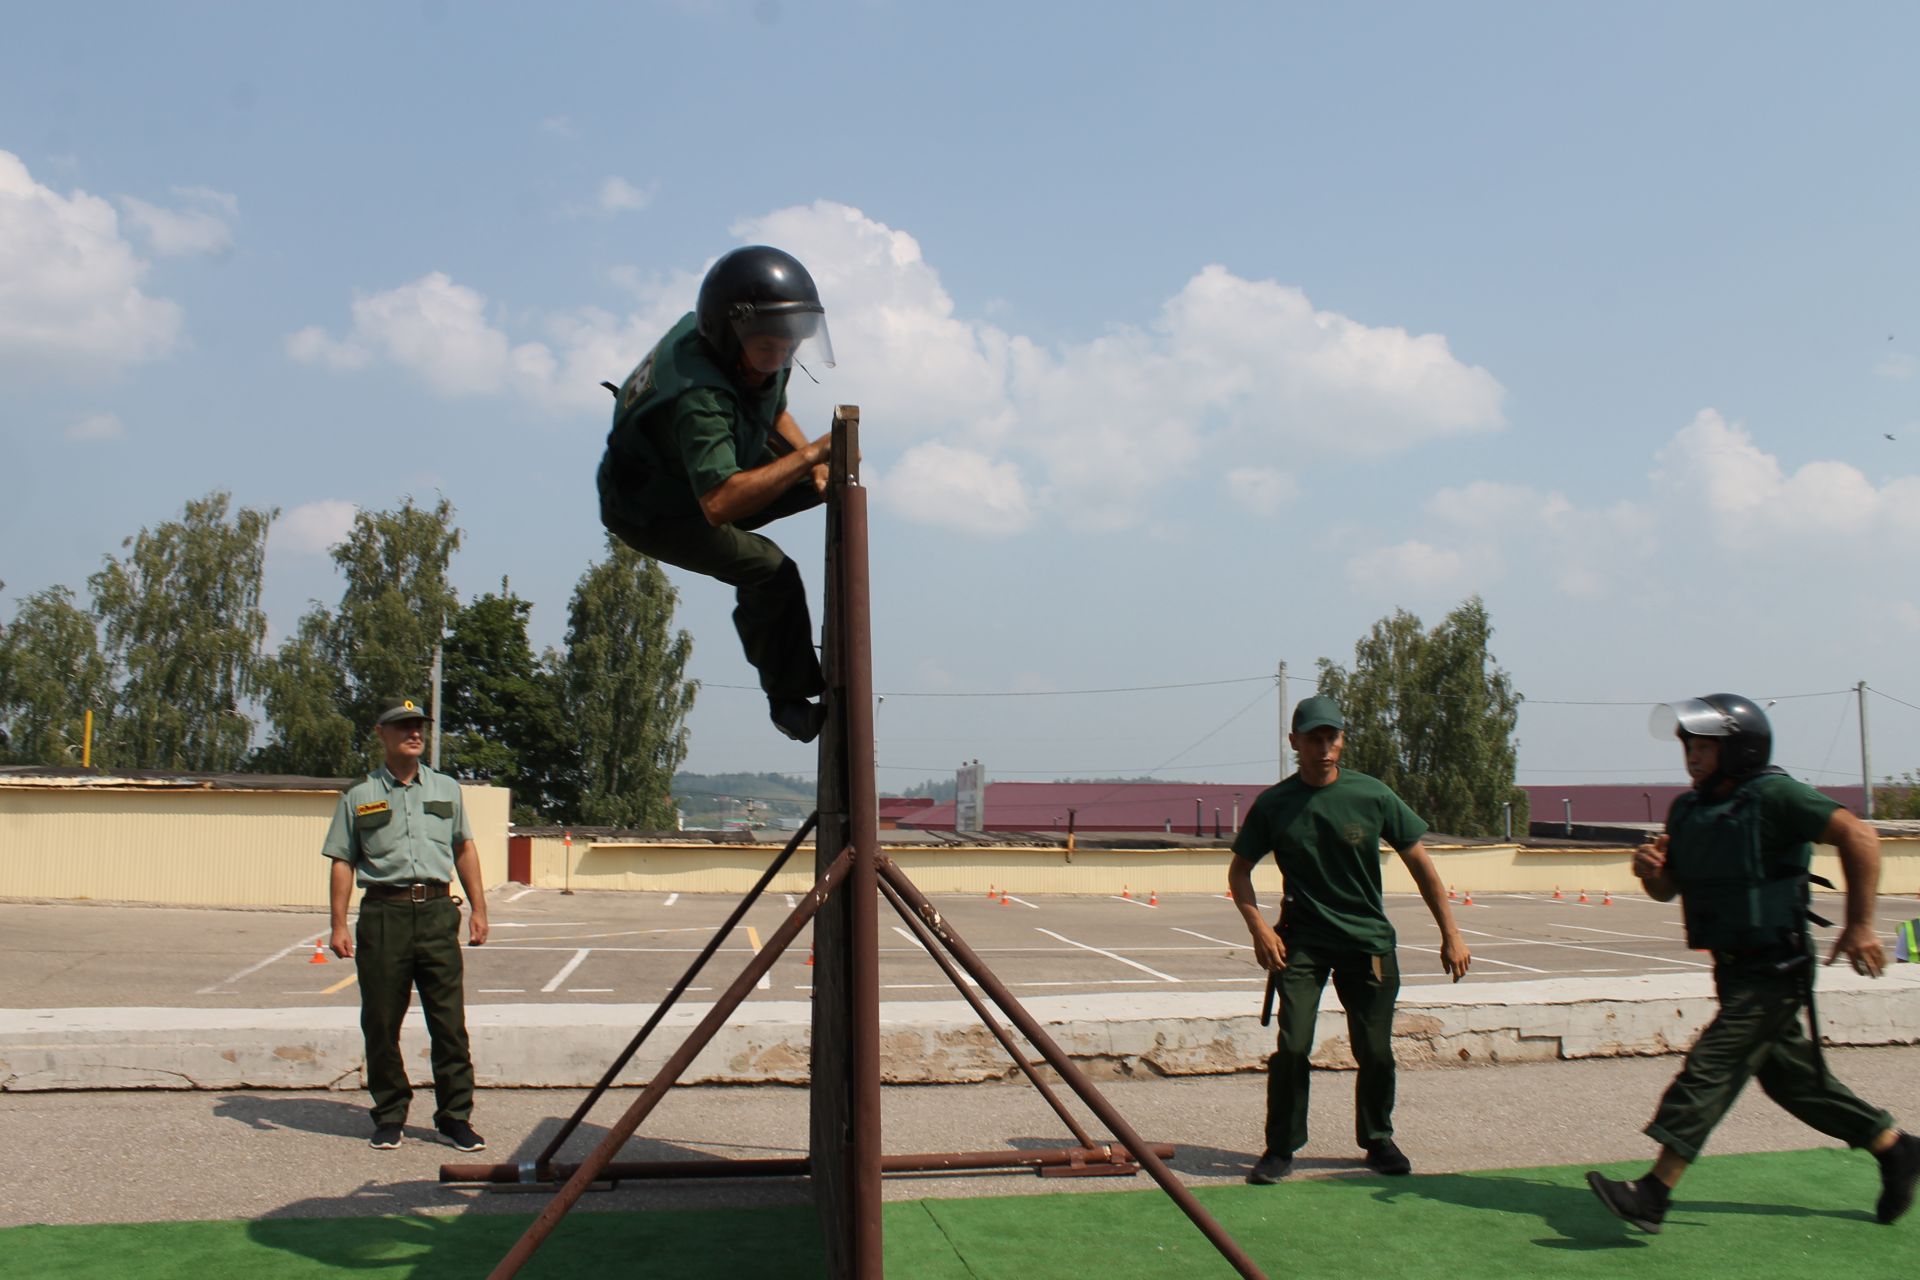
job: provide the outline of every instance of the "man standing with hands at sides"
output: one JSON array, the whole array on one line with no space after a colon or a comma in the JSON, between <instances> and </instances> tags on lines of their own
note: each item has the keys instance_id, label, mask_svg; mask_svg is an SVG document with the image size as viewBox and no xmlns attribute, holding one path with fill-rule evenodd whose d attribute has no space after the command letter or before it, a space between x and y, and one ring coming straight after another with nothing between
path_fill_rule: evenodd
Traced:
<instances>
[{"instance_id":1,"label":"man standing with hands at sides","mask_svg":"<svg viewBox=\"0 0 1920 1280\"><path fill-rule=\"evenodd\" d=\"M337 956L355 959L361 995L366 1071L374 1130L369 1145L382 1150L399 1147L412 1093L399 1044L401 1024L417 985L429 1038L436 1099L435 1128L452 1146L469 1153L486 1145L470 1124L475 1079L464 1017L462 957L458 938L461 899L451 896L449 882L456 871L471 904L469 938L475 947L488 940L488 916L477 849L468 826L458 781L423 765L426 717L421 704L409 698L384 702L375 721L385 764L355 782L341 797L322 850L332 860L330 886L331 946ZM348 931L348 911L355 880L364 888L356 929Z\"/></svg>"},{"instance_id":2,"label":"man standing with hands at sides","mask_svg":"<svg viewBox=\"0 0 1920 1280\"><path fill-rule=\"evenodd\" d=\"M1345 744L1343 715L1333 697L1306 698L1295 708L1289 741L1299 761L1298 772L1260 793L1235 841L1229 890L1251 936L1256 959L1277 981L1281 1004L1278 1048L1269 1060L1265 1150L1246 1180L1255 1185L1274 1184L1292 1173L1294 1153L1306 1144L1311 1053L1319 1002L1330 976L1347 1015L1351 1045L1358 1067L1355 1095L1356 1137L1369 1169L1390 1177L1411 1173L1411 1163L1393 1140L1395 1066L1390 1039L1399 984L1395 933L1384 911L1380 862L1380 841L1391 844L1406 865L1441 932L1441 965L1456 982L1467 973L1471 957L1450 911L1441 879L1421 841L1427 826L1383 782L1339 765ZM1285 881L1278 931L1262 917L1252 883L1253 867L1271 851Z\"/></svg>"},{"instance_id":3,"label":"man standing with hands at sides","mask_svg":"<svg viewBox=\"0 0 1920 1280\"><path fill-rule=\"evenodd\" d=\"M1895 1130L1892 1115L1863 1101L1826 1071L1813 1010L1813 946L1809 889L1813 840L1836 848L1846 884L1846 918L1825 963L1843 957L1863 976L1881 977L1887 957L1873 929L1880 856L1878 834L1830 798L1770 765L1771 727L1763 711L1744 696L1714 694L1655 707L1654 735L1680 739L1693 789L1675 799L1663 834L1636 850L1632 867L1650 896L1664 903L1679 895L1689 947L1711 951L1719 1011L1694 1044L1644 1132L1662 1144L1651 1170L1636 1181L1618 1181L1590 1171L1588 1184L1609 1212L1649 1233L1659 1233L1675 1187L1750 1078L1789 1113L1820 1132L1876 1155L1882 1187L1876 1208L1878 1221L1890 1225L1910 1208L1920 1176L1920 1140Z\"/></svg>"}]
</instances>

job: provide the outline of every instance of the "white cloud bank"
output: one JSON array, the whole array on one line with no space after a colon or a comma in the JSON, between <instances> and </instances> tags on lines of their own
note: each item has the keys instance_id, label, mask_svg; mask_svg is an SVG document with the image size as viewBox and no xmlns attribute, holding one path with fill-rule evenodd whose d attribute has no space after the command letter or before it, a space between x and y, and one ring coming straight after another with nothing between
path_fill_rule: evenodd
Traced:
<instances>
[{"instance_id":1,"label":"white cloud bank","mask_svg":"<svg viewBox=\"0 0 1920 1280\"><path fill-rule=\"evenodd\" d=\"M1315 307L1297 287L1240 278L1219 265L1203 268L1143 326L1119 326L1093 341L1051 347L962 316L913 237L845 205L822 201L743 221L731 229L741 241L779 244L808 264L826 301L839 365L824 393L855 402L900 450L874 488L904 518L978 534L1006 533L1048 515L1095 527L1137 523L1152 492L1214 451L1244 456L1283 447L1290 458L1386 456L1434 440L1501 428L1504 390L1488 371L1459 362L1442 336L1368 325ZM648 281L624 274L640 305L624 318L593 309L541 317L541 337L517 342L492 318L484 296L440 273L353 302L351 329L339 339L314 326L291 336L287 350L297 359L344 371L383 361L408 369L441 394L514 394L546 409L604 408L600 379L618 380L694 298L700 269ZM1245 481L1235 493L1243 500L1270 500Z\"/></svg>"},{"instance_id":2,"label":"white cloud bank","mask_svg":"<svg viewBox=\"0 0 1920 1280\"><path fill-rule=\"evenodd\" d=\"M107 200L77 190L65 197L34 180L26 166L15 154L0 150L0 358L23 367L54 367L98 373L164 356L174 347L182 326L181 310L174 302L146 295L141 286L149 266L122 235L115 210Z\"/></svg>"},{"instance_id":3,"label":"white cloud bank","mask_svg":"<svg viewBox=\"0 0 1920 1280\"><path fill-rule=\"evenodd\" d=\"M124 425L117 415L110 412L102 412L90 415L69 425L63 433L66 439L77 442L94 442L123 439L126 434Z\"/></svg>"},{"instance_id":4,"label":"white cloud bank","mask_svg":"<svg viewBox=\"0 0 1920 1280\"><path fill-rule=\"evenodd\" d=\"M173 188L183 207L176 209L166 209L127 195L119 198L129 224L146 238L153 252L160 256L221 256L233 246L232 220L238 216L238 201L233 195L202 187Z\"/></svg>"},{"instance_id":5,"label":"white cloud bank","mask_svg":"<svg viewBox=\"0 0 1920 1280\"><path fill-rule=\"evenodd\" d=\"M274 525L270 535L275 544L297 553L308 554L324 553L345 540L358 509L352 502L337 499L315 501L296 506L282 516Z\"/></svg>"}]
</instances>

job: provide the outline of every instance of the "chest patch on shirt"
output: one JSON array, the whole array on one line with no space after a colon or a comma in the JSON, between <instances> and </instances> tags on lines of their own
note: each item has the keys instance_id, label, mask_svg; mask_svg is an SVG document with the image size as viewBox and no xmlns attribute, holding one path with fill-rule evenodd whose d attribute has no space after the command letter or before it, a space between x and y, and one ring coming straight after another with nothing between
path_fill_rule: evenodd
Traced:
<instances>
[{"instance_id":1,"label":"chest patch on shirt","mask_svg":"<svg viewBox=\"0 0 1920 1280\"><path fill-rule=\"evenodd\" d=\"M374 814L388 812L391 807L387 801L382 800L358 805L355 810L356 816L364 817Z\"/></svg>"},{"instance_id":2,"label":"chest patch on shirt","mask_svg":"<svg viewBox=\"0 0 1920 1280\"><path fill-rule=\"evenodd\" d=\"M1347 824L1343 830L1342 834L1347 843L1351 845L1359 845L1366 833L1366 828L1357 822Z\"/></svg>"}]
</instances>

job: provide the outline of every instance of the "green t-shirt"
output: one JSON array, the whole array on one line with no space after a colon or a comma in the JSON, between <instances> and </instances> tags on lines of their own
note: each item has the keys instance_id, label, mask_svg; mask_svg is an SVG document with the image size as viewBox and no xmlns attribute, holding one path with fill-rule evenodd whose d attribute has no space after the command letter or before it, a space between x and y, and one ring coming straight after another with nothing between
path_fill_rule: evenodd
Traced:
<instances>
[{"instance_id":1,"label":"green t-shirt","mask_svg":"<svg viewBox=\"0 0 1920 1280\"><path fill-rule=\"evenodd\" d=\"M1282 919L1285 935L1309 945L1386 955L1395 949L1395 934L1385 914L1380 863L1381 840L1402 852L1419 841L1428 828L1386 785L1368 775L1342 767L1332 784L1310 787L1297 773L1262 792L1253 804L1233 847L1235 856L1255 863L1271 851L1286 883Z\"/></svg>"},{"instance_id":2,"label":"green t-shirt","mask_svg":"<svg viewBox=\"0 0 1920 1280\"><path fill-rule=\"evenodd\" d=\"M597 482L604 512L634 524L701 516L699 498L736 473L771 461L768 440L785 405L789 371L783 370L756 391L724 371L695 327L695 316L690 312L668 332L628 378L621 391Z\"/></svg>"},{"instance_id":3,"label":"green t-shirt","mask_svg":"<svg viewBox=\"0 0 1920 1280\"><path fill-rule=\"evenodd\" d=\"M360 885L400 885L418 882L452 882L456 851L472 838L458 780L422 765L413 781L403 787L383 765L342 793L322 848L326 856L353 865Z\"/></svg>"}]
</instances>

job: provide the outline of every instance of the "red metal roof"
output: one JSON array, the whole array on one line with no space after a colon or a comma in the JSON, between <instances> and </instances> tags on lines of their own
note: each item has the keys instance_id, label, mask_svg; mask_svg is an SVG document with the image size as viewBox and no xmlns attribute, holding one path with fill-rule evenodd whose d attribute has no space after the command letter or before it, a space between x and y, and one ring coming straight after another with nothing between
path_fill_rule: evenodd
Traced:
<instances>
[{"instance_id":1,"label":"red metal roof","mask_svg":"<svg viewBox=\"0 0 1920 1280\"><path fill-rule=\"evenodd\" d=\"M1592 784L1560 785L1522 784L1530 800L1530 821L1534 823L1558 823L1565 820L1570 802L1572 822L1579 824L1618 822L1640 823L1663 822L1674 798L1689 788L1683 784ZM1857 815L1863 811L1865 790L1859 785L1845 786L1821 786L1816 788Z\"/></svg>"},{"instance_id":2,"label":"red metal roof","mask_svg":"<svg viewBox=\"0 0 1920 1280\"><path fill-rule=\"evenodd\" d=\"M1217 819L1221 833L1230 834L1236 827L1235 813L1244 816L1255 798L1269 783L1216 784L1032 782L989 782L985 793L985 830L1067 832L1071 810L1075 832L1170 831L1179 834L1194 835L1198 798L1202 834L1213 835ZM948 801L900 818L901 828L951 830L954 826L955 803Z\"/></svg>"}]
</instances>

